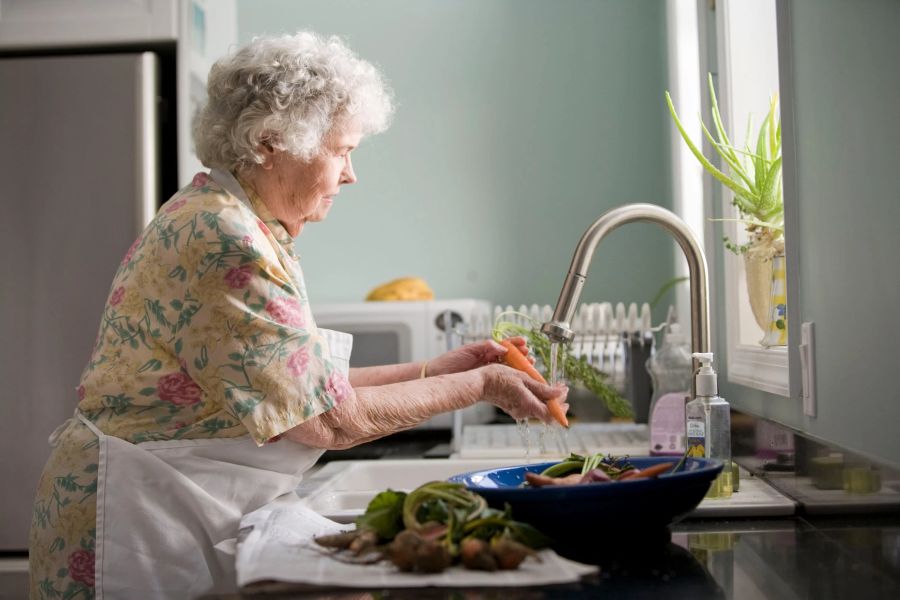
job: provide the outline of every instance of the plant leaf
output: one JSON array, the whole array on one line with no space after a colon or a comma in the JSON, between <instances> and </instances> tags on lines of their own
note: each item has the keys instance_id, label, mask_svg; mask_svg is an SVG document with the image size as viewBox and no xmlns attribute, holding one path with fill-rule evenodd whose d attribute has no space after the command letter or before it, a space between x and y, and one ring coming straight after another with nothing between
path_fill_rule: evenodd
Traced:
<instances>
[{"instance_id":1,"label":"plant leaf","mask_svg":"<svg viewBox=\"0 0 900 600\"><path fill-rule=\"evenodd\" d=\"M760 128L757 139L756 154L753 159L754 169L754 176L756 183L757 189L761 191L765 184L768 173L766 166L769 162L769 146L767 138L769 128L768 124L771 119L771 112L766 118Z\"/></svg>"},{"instance_id":2,"label":"plant leaf","mask_svg":"<svg viewBox=\"0 0 900 600\"><path fill-rule=\"evenodd\" d=\"M669 290L678 284L685 281L689 281L689 277L685 276L679 276L667 281L660 289L649 303L651 309L655 308L656 306Z\"/></svg>"},{"instance_id":3,"label":"plant leaf","mask_svg":"<svg viewBox=\"0 0 900 600\"><path fill-rule=\"evenodd\" d=\"M777 197L774 192L776 184L780 184L780 178L782 158L778 157L771 165L766 174L760 192L760 207L763 214L767 213L777 206Z\"/></svg>"},{"instance_id":4,"label":"plant leaf","mask_svg":"<svg viewBox=\"0 0 900 600\"><path fill-rule=\"evenodd\" d=\"M704 123L700 123L705 136L712 146L729 166L732 172L737 174L746 183L748 190L752 193L754 190L754 185L746 173L744 168L734 153L734 149L726 145L714 140Z\"/></svg>"},{"instance_id":5,"label":"plant leaf","mask_svg":"<svg viewBox=\"0 0 900 600\"><path fill-rule=\"evenodd\" d=\"M776 92L770 100L769 119L769 132L770 154L773 158L780 153L780 149L781 145L780 140L780 133L781 127L780 120L776 116L778 98L778 94Z\"/></svg>"},{"instance_id":6,"label":"plant leaf","mask_svg":"<svg viewBox=\"0 0 900 600\"><path fill-rule=\"evenodd\" d=\"M404 502L407 496L405 492L388 489L378 494L370 501L364 514L356 519L357 528L366 528L374 531L381 539L392 540L404 527L402 512Z\"/></svg>"},{"instance_id":7,"label":"plant leaf","mask_svg":"<svg viewBox=\"0 0 900 600\"><path fill-rule=\"evenodd\" d=\"M669 93L666 91L666 98L671 115L675 123L677 128L691 151L709 173L727 187L737 194L742 194L746 195L746 190L743 190L739 184L734 181L716 167L701 153L690 139L677 115Z\"/></svg>"},{"instance_id":8,"label":"plant leaf","mask_svg":"<svg viewBox=\"0 0 900 600\"><path fill-rule=\"evenodd\" d=\"M710 93L711 105L711 110L714 122L720 141L723 141L726 145L731 146L732 145L725 131L719 110L711 73L708 73L708 85Z\"/></svg>"}]
</instances>

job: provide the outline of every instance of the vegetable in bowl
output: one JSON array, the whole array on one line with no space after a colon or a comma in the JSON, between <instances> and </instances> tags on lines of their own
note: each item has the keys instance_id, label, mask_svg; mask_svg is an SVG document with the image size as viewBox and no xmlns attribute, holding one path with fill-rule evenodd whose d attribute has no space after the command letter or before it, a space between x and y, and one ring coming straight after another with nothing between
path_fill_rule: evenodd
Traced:
<instances>
[{"instance_id":1,"label":"vegetable in bowl","mask_svg":"<svg viewBox=\"0 0 900 600\"><path fill-rule=\"evenodd\" d=\"M551 475L566 476L573 473L582 478L585 462L568 460L527 464L475 471L451 476L448 481L462 484L485 499L490 507L499 508L509 506L515 516L552 539L552 547L564 556L577 556L579 547L600 534L605 539L621 534L637 539L655 539L672 523L686 516L702 501L712 482L722 469L722 462L712 459L688 457L673 467L671 457L630 456L614 463L621 475L630 470L625 468L629 464L643 472L653 473L657 465L666 464L665 472L656 476L592 484L549 485L541 487L523 486L530 473L541 474L552 468ZM601 467L588 465L587 473Z\"/></svg>"},{"instance_id":2,"label":"vegetable in bowl","mask_svg":"<svg viewBox=\"0 0 900 600\"><path fill-rule=\"evenodd\" d=\"M524 472L525 481L523 487L537 488L558 485L575 485L613 482L658 477L667 473L674 473L682 463L667 462L654 464L642 469L635 467L626 457L617 457L600 453L585 457L573 453L568 458L545 469L541 473Z\"/></svg>"}]
</instances>

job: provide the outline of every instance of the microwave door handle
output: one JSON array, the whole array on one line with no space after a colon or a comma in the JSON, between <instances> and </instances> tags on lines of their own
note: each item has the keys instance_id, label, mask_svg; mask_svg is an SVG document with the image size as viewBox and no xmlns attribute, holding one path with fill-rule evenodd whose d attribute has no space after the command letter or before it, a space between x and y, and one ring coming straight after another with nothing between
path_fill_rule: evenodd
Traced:
<instances>
[{"instance_id":1,"label":"microwave door handle","mask_svg":"<svg viewBox=\"0 0 900 600\"><path fill-rule=\"evenodd\" d=\"M463 418L461 408L453 411L452 415L451 438L451 454L457 454L461 451L462 441ZM455 346L454 334L455 330L452 311L448 309L442 312L442 323L446 341L447 351L453 350Z\"/></svg>"}]
</instances>

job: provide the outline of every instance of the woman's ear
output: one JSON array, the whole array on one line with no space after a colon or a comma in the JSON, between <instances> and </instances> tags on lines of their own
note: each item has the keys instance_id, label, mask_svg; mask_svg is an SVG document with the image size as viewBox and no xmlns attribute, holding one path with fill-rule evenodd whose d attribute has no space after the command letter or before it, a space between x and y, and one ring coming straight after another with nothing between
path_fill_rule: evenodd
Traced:
<instances>
[{"instance_id":1,"label":"woman's ear","mask_svg":"<svg viewBox=\"0 0 900 600\"><path fill-rule=\"evenodd\" d=\"M261 169L269 170L274 167L275 153L276 152L273 145L269 139L263 139L258 146L258 152L262 155L264 160L260 165Z\"/></svg>"}]
</instances>

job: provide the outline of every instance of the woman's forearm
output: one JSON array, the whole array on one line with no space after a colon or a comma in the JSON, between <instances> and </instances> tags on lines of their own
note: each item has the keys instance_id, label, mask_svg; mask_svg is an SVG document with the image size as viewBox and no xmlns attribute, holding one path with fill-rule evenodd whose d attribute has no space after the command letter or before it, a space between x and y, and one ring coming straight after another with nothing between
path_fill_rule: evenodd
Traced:
<instances>
[{"instance_id":1,"label":"woman's forearm","mask_svg":"<svg viewBox=\"0 0 900 600\"><path fill-rule=\"evenodd\" d=\"M481 398L484 390L483 379L478 370L379 386L354 388L354 395L331 410L291 429L285 435L290 439L316 448L342 449L379 438L392 433L410 428L437 414L470 406Z\"/></svg>"},{"instance_id":2,"label":"woman's forearm","mask_svg":"<svg viewBox=\"0 0 900 600\"><path fill-rule=\"evenodd\" d=\"M349 380L352 387L357 388L386 385L418 379L421 374L422 362L409 363L353 368L349 370Z\"/></svg>"}]
</instances>

